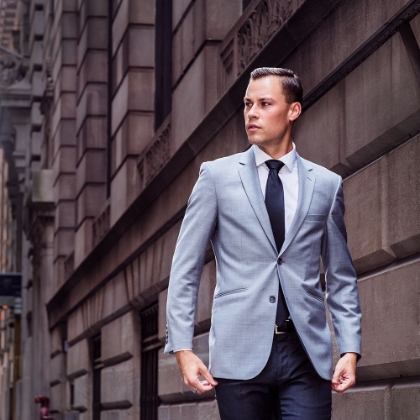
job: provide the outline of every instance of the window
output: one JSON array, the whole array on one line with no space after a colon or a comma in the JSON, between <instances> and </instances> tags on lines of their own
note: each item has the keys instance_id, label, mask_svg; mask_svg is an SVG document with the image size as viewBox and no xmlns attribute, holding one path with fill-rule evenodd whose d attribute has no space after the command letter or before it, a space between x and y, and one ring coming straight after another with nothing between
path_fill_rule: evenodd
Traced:
<instances>
[{"instance_id":1,"label":"window","mask_svg":"<svg viewBox=\"0 0 420 420\"><path fill-rule=\"evenodd\" d=\"M155 303L140 313L141 319L142 352L141 359L141 382L140 405L140 420L157 420L158 408L160 401L158 395L158 351L161 346L158 337L158 304Z\"/></svg>"},{"instance_id":2,"label":"window","mask_svg":"<svg viewBox=\"0 0 420 420\"><path fill-rule=\"evenodd\" d=\"M172 0L156 0L155 40L155 130L157 130L171 111L172 93Z\"/></svg>"},{"instance_id":3,"label":"window","mask_svg":"<svg viewBox=\"0 0 420 420\"><path fill-rule=\"evenodd\" d=\"M93 374L92 383L93 387L92 394L92 407L93 413L92 420L101 420L101 372L102 367L101 356L101 335L98 335L92 338L92 366Z\"/></svg>"}]
</instances>

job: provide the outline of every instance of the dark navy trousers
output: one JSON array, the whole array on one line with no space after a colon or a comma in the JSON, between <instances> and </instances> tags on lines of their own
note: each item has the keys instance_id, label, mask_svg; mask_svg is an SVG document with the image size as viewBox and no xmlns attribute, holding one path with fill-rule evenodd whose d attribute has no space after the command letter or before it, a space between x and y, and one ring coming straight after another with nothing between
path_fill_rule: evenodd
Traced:
<instances>
[{"instance_id":1,"label":"dark navy trousers","mask_svg":"<svg viewBox=\"0 0 420 420\"><path fill-rule=\"evenodd\" d=\"M254 378L249 380L235 380L216 378L219 384L216 388L216 397L219 409L221 420L286 420L292 419L307 420L331 420L331 386L330 381L322 379L314 369L304 350L296 332L286 334L274 336L272 350L268 361L262 372Z\"/></svg>"}]
</instances>

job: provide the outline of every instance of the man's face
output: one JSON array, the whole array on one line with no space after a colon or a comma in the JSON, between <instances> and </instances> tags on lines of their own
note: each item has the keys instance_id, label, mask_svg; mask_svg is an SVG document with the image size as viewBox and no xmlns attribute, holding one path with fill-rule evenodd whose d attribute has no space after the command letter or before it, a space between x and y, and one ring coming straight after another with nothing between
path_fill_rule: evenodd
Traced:
<instances>
[{"instance_id":1,"label":"man's face","mask_svg":"<svg viewBox=\"0 0 420 420\"><path fill-rule=\"evenodd\" d=\"M290 136L293 122L300 114L300 105L296 103L288 104L283 93L282 82L278 76L266 76L252 81L249 83L244 100L244 111L245 127L250 143L263 147L275 146L281 144L287 134ZM297 113L296 106L299 108Z\"/></svg>"}]
</instances>

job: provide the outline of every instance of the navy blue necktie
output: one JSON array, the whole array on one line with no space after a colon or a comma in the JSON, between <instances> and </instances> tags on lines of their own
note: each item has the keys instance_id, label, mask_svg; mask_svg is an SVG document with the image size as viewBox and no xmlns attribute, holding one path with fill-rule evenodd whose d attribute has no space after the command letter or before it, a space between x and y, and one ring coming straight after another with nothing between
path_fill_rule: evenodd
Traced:
<instances>
[{"instance_id":1,"label":"navy blue necktie","mask_svg":"<svg viewBox=\"0 0 420 420\"><path fill-rule=\"evenodd\" d=\"M266 188L265 201L266 206L270 221L278 252L279 253L285 238L285 219L284 196L283 186L278 174L284 163L277 160L269 160L265 162L270 171L269 172ZM279 290L276 319L276 325L281 326L289 316L289 312L287 308L282 290L280 286Z\"/></svg>"}]
</instances>

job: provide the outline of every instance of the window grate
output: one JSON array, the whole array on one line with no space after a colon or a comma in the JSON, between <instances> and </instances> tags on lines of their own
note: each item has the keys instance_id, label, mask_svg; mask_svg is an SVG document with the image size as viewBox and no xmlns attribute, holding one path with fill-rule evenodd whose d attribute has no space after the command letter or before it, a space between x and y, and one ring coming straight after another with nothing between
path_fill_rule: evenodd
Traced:
<instances>
[{"instance_id":1,"label":"window grate","mask_svg":"<svg viewBox=\"0 0 420 420\"><path fill-rule=\"evenodd\" d=\"M140 407L140 420L158 420L158 408L160 404L160 400L158 396L158 352L160 347L160 343L158 339L158 304L156 303L141 312L142 351L141 360L141 384Z\"/></svg>"}]
</instances>

